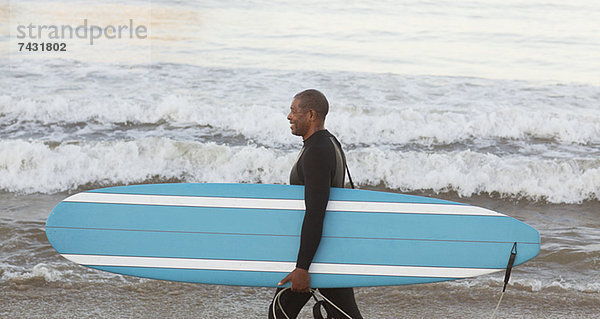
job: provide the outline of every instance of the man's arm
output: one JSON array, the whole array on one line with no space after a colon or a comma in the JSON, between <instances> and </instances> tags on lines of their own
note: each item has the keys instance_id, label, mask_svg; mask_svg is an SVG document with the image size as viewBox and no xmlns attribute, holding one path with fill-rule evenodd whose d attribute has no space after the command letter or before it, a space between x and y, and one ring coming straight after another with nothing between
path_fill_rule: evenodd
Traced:
<instances>
[{"instance_id":1,"label":"man's arm","mask_svg":"<svg viewBox=\"0 0 600 319\"><path fill-rule=\"evenodd\" d=\"M303 173L305 184L305 202L306 210L302 226L300 244L297 261L296 269L282 280L279 285L282 285L289 281L292 281L292 290L306 292L310 289L310 278L308 271L319 245L322 235L324 217L329 198L331 181L331 160L335 161L334 154L330 154L332 150L325 150L319 147L316 147L305 153L303 160Z\"/></svg>"},{"instance_id":2,"label":"man's arm","mask_svg":"<svg viewBox=\"0 0 600 319\"><path fill-rule=\"evenodd\" d=\"M319 245L321 239L323 227L323 223L330 193L331 177L331 169L329 162L331 154L328 154L320 148L315 148L306 154L303 163L303 170L305 182L305 202L306 210L302 226L300 246L297 261L296 267L308 270Z\"/></svg>"}]
</instances>

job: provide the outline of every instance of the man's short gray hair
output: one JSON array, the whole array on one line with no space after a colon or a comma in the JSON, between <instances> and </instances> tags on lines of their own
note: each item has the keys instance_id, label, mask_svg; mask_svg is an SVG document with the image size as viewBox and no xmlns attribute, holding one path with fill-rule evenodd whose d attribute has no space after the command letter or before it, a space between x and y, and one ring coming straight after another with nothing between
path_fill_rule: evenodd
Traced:
<instances>
[{"instance_id":1,"label":"man's short gray hair","mask_svg":"<svg viewBox=\"0 0 600 319\"><path fill-rule=\"evenodd\" d=\"M324 120L328 112L329 108L329 104L324 94L319 91L315 89L308 89L294 95L294 98L300 101L299 107L303 109L314 109L316 112L318 117Z\"/></svg>"}]
</instances>

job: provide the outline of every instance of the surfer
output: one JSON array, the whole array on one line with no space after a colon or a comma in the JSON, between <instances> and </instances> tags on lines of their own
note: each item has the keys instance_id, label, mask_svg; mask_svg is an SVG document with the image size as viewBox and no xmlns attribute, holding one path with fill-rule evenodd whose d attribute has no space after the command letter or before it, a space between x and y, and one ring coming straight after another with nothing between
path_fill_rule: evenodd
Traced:
<instances>
[{"instance_id":1,"label":"surfer","mask_svg":"<svg viewBox=\"0 0 600 319\"><path fill-rule=\"evenodd\" d=\"M291 125L292 134L302 137L304 145L296 162L292 168L290 176L290 184L297 185L305 185L305 205L306 209L301 231L300 245L295 269L280 281L279 286L291 281L291 289L282 292L282 288L278 288L275 295L280 299L274 309L271 302L269 314L270 318L296 318L303 306L307 303L311 296L310 289L310 275L308 271L321 239L325 214L330 192L330 187L344 187L345 171L346 164L344 154L339 142L324 126L325 120L329 107L327 99L319 90L309 89L295 95L290 108L290 112L287 117ZM334 307L338 307L353 319L362 318L355 300L353 288L322 288L318 291L335 306L325 302L324 305L329 318L348 318Z\"/></svg>"}]
</instances>

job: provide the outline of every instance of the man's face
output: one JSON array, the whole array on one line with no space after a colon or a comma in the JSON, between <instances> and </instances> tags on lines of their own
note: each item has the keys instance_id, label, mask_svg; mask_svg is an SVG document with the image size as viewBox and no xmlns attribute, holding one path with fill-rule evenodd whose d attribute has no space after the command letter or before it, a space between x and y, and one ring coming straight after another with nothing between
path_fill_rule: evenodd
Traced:
<instances>
[{"instance_id":1,"label":"man's face","mask_svg":"<svg viewBox=\"0 0 600 319\"><path fill-rule=\"evenodd\" d=\"M290 121L292 134L299 136L304 136L308 131L310 127L310 109L303 109L299 107L300 103L300 99L293 99L290 109L290 112L286 118Z\"/></svg>"}]
</instances>

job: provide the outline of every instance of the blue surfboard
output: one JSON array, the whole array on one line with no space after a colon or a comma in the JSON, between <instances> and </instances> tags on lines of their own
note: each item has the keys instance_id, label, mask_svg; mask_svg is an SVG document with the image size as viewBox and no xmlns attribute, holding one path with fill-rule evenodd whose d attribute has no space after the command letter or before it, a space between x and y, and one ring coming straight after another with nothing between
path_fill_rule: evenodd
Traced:
<instances>
[{"instance_id":1,"label":"blue surfboard","mask_svg":"<svg viewBox=\"0 0 600 319\"><path fill-rule=\"evenodd\" d=\"M79 193L65 199L54 208L46 223L47 238L57 252L69 260L88 267L121 274L165 280L213 284L273 287L295 267L304 212L304 186L256 184L149 184L106 188ZM517 243L515 266L534 258L540 251L540 235L534 228L511 217L483 208L438 199L385 192L332 188L324 224L323 237L310 269L312 288L406 285L467 278L505 270L513 244Z\"/></svg>"}]
</instances>

